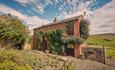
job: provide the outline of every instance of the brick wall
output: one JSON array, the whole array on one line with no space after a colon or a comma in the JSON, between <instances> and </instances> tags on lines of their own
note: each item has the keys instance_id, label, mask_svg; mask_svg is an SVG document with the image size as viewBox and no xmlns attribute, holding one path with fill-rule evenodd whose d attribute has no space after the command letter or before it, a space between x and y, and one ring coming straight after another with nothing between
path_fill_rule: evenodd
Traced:
<instances>
[{"instance_id":1,"label":"brick wall","mask_svg":"<svg viewBox=\"0 0 115 70\"><path fill-rule=\"evenodd\" d=\"M49 25L47 25L34 29L33 38L33 49L37 50L38 49L39 49L38 45L39 47L39 43L37 37L37 33L40 31L46 32L58 29L62 29L67 27L66 26L67 24L65 23L69 22L69 21L65 21L65 22L56 23ZM69 20L71 21L75 21L73 22L74 24L73 28L74 32L73 30L74 34L73 32L74 35L72 36L80 37L80 30L79 32L80 26L80 21L79 23L78 19L72 19L74 20ZM74 45L74 55L77 56L81 53L80 52L81 48L79 48L79 45ZM69 35L66 34L67 38Z\"/></svg>"},{"instance_id":2,"label":"brick wall","mask_svg":"<svg viewBox=\"0 0 115 70\"><path fill-rule=\"evenodd\" d=\"M74 23L74 35L78 37L80 37L80 32L79 30L80 26L79 28L80 25L78 20L75 20Z\"/></svg>"},{"instance_id":3,"label":"brick wall","mask_svg":"<svg viewBox=\"0 0 115 70\"><path fill-rule=\"evenodd\" d=\"M58 29L62 29L65 28L65 23L61 23L57 24L53 24L48 26L42 26L44 27L34 29L33 38L33 49L35 50L39 49L38 45L39 47L39 42L37 37L37 33L40 31L46 32L51 31Z\"/></svg>"}]
</instances>

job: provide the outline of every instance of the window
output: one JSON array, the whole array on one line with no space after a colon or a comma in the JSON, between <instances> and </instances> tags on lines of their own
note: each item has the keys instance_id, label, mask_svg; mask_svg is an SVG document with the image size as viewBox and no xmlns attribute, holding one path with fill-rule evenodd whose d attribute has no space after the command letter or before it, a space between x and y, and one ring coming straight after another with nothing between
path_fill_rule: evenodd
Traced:
<instances>
[{"instance_id":1,"label":"window","mask_svg":"<svg viewBox=\"0 0 115 70\"><path fill-rule=\"evenodd\" d=\"M68 21L70 22L67 22L66 26L67 34L69 35L73 35L74 34L73 30L74 31L73 29L74 23L73 21Z\"/></svg>"}]
</instances>

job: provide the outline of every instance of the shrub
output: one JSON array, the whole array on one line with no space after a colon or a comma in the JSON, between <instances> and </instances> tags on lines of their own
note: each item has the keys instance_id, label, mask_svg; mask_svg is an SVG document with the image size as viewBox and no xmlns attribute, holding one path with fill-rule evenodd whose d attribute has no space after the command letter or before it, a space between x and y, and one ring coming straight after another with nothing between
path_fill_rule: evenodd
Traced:
<instances>
[{"instance_id":1,"label":"shrub","mask_svg":"<svg viewBox=\"0 0 115 70\"><path fill-rule=\"evenodd\" d=\"M27 28L19 19L13 18L11 15L11 17L0 20L0 40L1 40L7 44L8 43L9 43L13 46L19 49L21 49L24 44L25 41L28 33L29 33Z\"/></svg>"},{"instance_id":2,"label":"shrub","mask_svg":"<svg viewBox=\"0 0 115 70\"><path fill-rule=\"evenodd\" d=\"M81 20L80 25L80 37L85 40L88 38L89 34L89 26L88 28L89 22L86 20Z\"/></svg>"}]
</instances>

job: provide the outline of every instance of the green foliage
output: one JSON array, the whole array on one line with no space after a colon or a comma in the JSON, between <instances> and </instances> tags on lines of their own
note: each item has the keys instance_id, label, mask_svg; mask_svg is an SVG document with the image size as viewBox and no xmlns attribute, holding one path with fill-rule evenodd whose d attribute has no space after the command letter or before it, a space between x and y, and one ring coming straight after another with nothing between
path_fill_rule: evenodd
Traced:
<instances>
[{"instance_id":1,"label":"green foliage","mask_svg":"<svg viewBox=\"0 0 115 70\"><path fill-rule=\"evenodd\" d=\"M71 44L78 44L79 45L83 43L84 41L85 40L81 38L71 37L69 38L67 38L63 39L63 41L66 45Z\"/></svg>"},{"instance_id":2,"label":"green foliage","mask_svg":"<svg viewBox=\"0 0 115 70\"><path fill-rule=\"evenodd\" d=\"M10 19L6 18L7 19L2 19L5 21L0 20L0 39L4 41L4 40L11 43L13 46L17 46L17 45L21 47L24 43L26 39L28 33L27 28L23 23L22 25L22 22L20 20L10 17Z\"/></svg>"},{"instance_id":3,"label":"green foliage","mask_svg":"<svg viewBox=\"0 0 115 70\"><path fill-rule=\"evenodd\" d=\"M48 37L49 43L49 49L52 53L52 51L57 51L58 55L61 51L62 41L63 33L64 32L60 29L53 31L49 33Z\"/></svg>"},{"instance_id":4,"label":"green foliage","mask_svg":"<svg viewBox=\"0 0 115 70\"><path fill-rule=\"evenodd\" d=\"M25 62L26 61L22 58L24 58L24 55L22 55L23 53L19 51L9 50L0 50L0 70L31 70L30 67L30 65L29 65L23 62Z\"/></svg>"},{"instance_id":5,"label":"green foliage","mask_svg":"<svg viewBox=\"0 0 115 70\"><path fill-rule=\"evenodd\" d=\"M89 22L86 20L81 20L80 25L80 37L85 40L88 38L89 34L89 26L88 28Z\"/></svg>"},{"instance_id":6,"label":"green foliage","mask_svg":"<svg viewBox=\"0 0 115 70\"><path fill-rule=\"evenodd\" d=\"M38 33L39 43L40 43L39 46L40 47L43 49L44 45L43 43L46 33L45 33L41 31Z\"/></svg>"},{"instance_id":7,"label":"green foliage","mask_svg":"<svg viewBox=\"0 0 115 70\"><path fill-rule=\"evenodd\" d=\"M45 36L47 36L49 45L49 48L50 52L59 54L61 52L61 48L63 39L62 40L63 34L63 30L59 29L49 32L45 33L44 32L40 32L38 33L39 41L40 45L38 45L42 48L43 48L45 44L43 43L44 41Z\"/></svg>"},{"instance_id":8,"label":"green foliage","mask_svg":"<svg viewBox=\"0 0 115 70\"><path fill-rule=\"evenodd\" d=\"M106 57L113 58L115 59L115 49L113 48L114 49L108 48L106 50Z\"/></svg>"}]
</instances>

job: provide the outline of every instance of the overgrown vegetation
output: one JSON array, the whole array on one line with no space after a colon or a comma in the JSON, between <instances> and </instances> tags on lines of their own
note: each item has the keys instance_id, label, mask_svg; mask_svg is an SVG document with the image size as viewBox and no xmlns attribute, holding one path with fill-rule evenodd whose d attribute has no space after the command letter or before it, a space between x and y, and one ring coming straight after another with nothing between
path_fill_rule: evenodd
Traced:
<instances>
[{"instance_id":1,"label":"overgrown vegetation","mask_svg":"<svg viewBox=\"0 0 115 70\"><path fill-rule=\"evenodd\" d=\"M1 18L0 21L0 40L6 43L6 44L9 43L13 46L19 49L21 49L21 47L25 44L23 43L27 40L26 39L28 33L28 29L24 24L23 25L21 21L11 16L6 16L6 18L4 19Z\"/></svg>"},{"instance_id":2,"label":"overgrown vegetation","mask_svg":"<svg viewBox=\"0 0 115 70\"><path fill-rule=\"evenodd\" d=\"M44 44L44 41L47 36L48 44L48 48L51 53L58 54L61 52L61 47L63 44L63 30L59 29L45 33L43 32L42 31L38 33L39 41L40 45L39 46L43 49L46 44Z\"/></svg>"},{"instance_id":3,"label":"overgrown vegetation","mask_svg":"<svg viewBox=\"0 0 115 70\"><path fill-rule=\"evenodd\" d=\"M0 50L0 70L94 70L92 69L99 70L115 70L110 66L108 66L97 62L85 60L80 60L75 58L69 57L58 56L50 54L48 54L38 51L29 51L13 50Z\"/></svg>"},{"instance_id":4,"label":"overgrown vegetation","mask_svg":"<svg viewBox=\"0 0 115 70\"><path fill-rule=\"evenodd\" d=\"M54 56L49 54L49 55L42 52L27 51L11 50L0 50L0 70L73 70L74 66L73 62L71 61L73 60L65 60L61 59L61 57Z\"/></svg>"},{"instance_id":5,"label":"overgrown vegetation","mask_svg":"<svg viewBox=\"0 0 115 70\"><path fill-rule=\"evenodd\" d=\"M80 37L85 40L87 40L87 39L89 36L89 29L88 25L89 27L89 22L86 20L81 20L80 25Z\"/></svg>"}]
</instances>

